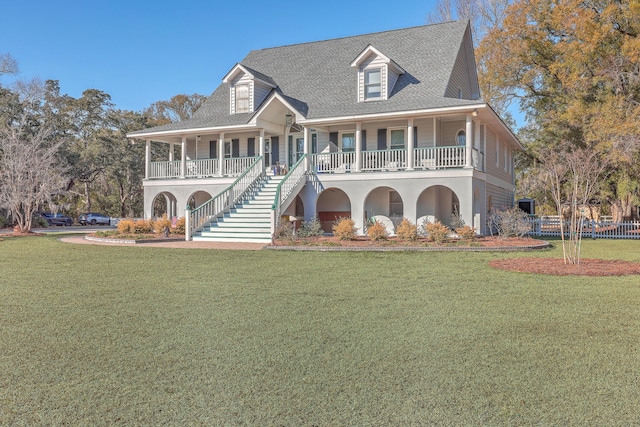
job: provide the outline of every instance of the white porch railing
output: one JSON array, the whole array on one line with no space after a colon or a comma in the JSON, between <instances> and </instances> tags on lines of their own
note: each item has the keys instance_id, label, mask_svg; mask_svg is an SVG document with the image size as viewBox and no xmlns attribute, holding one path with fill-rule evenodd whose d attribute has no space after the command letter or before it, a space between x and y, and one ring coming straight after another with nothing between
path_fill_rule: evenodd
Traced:
<instances>
[{"instance_id":1,"label":"white porch railing","mask_svg":"<svg viewBox=\"0 0 640 427\"><path fill-rule=\"evenodd\" d=\"M262 157L257 157L247 170L237 178L231 185L208 201L192 210L187 209L185 215L187 222L185 225L186 233L185 239L190 241L194 232L201 230L209 221L226 212L234 206L250 191L256 186L258 180L265 175L262 171Z\"/></svg>"},{"instance_id":2,"label":"white porch railing","mask_svg":"<svg viewBox=\"0 0 640 427\"><path fill-rule=\"evenodd\" d=\"M248 168L249 168L256 159L256 157L240 157L236 158L225 158L223 162L223 166L222 175L232 176L236 176L241 174Z\"/></svg>"},{"instance_id":3,"label":"white porch railing","mask_svg":"<svg viewBox=\"0 0 640 427\"><path fill-rule=\"evenodd\" d=\"M434 169L461 168L465 166L465 147L455 146L437 147L415 148L414 153L414 169L423 170ZM407 169L407 150L403 149L393 150L375 150L362 152L362 164L361 171L394 171ZM329 153L314 154L310 156L313 169L316 173L337 173L354 171L356 166L356 152L337 152ZM484 154L474 149L472 153L472 166L479 170L483 170Z\"/></svg>"},{"instance_id":4,"label":"white porch railing","mask_svg":"<svg viewBox=\"0 0 640 427\"><path fill-rule=\"evenodd\" d=\"M433 169L456 168L465 167L465 147L457 146L448 146L444 147L415 148L415 158L414 169Z\"/></svg>"},{"instance_id":5,"label":"white porch railing","mask_svg":"<svg viewBox=\"0 0 640 427\"><path fill-rule=\"evenodd\" d=\"M406 168L407 149L394 149L392 150L381 150L363 151L362 154L363 157L362 162L362 171L395 171Z\"/></svg>"},{"instance_id":6,"label":"white porch railing","mask_svg":"<svg viewBox=\"0 0 640 427\"><path fill-rule=\"evenodd\" d=\"M187 160L186 165L185 178L221 176L237 176L243 173L255 161L256 157L240 157L238 158L225 158L223 161L223 170L219 171L219 159L211 159ZM177 178L181 177L181 160L173 160L175 161L152 162L149 174L149 178L156 179Z\"/></svg>"},{"instance_id":7,"label":"white porch railing","mask_svg":"<svg viewBox=\"0 0 640 427\"><path fill-rule=\"evenodd\" d=\"M640 239L640 222L623 222L617 223L606 221L593 221L585 220L582 230L582 234L585 238L634 239ZM531 229L528 235L537 236L560 237L560 219L556 216L534 218L529 220ZM570 226L569 221L565 221L563 229L568 237Z\"/></svg>"},{"instance_id":8,"label":"white porch railing","mask_svg":"<svg viewBox=\"0 0 640 427\"><path fill-rule=\"evenodd\" d=\"M277 186L276 193L272 207L271 232L273 236L280 222L282 204L291 194L306 176L304 165L305 154L293 165L289 171Z\"/></svg>"},{"instance_id":9,"label":"white porch railing","mask_svg":"<svg viewBox=\"0 0 640 427\"><path fill-rule=\"evenodd\" d=\"M311 162L314 170L318 173L336 172L337 173L350 171L355 169L356 157L356 152L337 152L333 153L311 154Z\"/></svg>"},{"instance_id":10,"label":"white porch railing","mask_svg":"<svg viewBox=\"0 0 640 427\"><path fill-rule=\"evenodd\" d=\"M181 163L179 160L177 161L151 162L149 174L149 178L177 178L181 176Z\"/></svg>"},{"instance_id":11,"label":"white porch railing","mask_svg":"<svg viewBox=\"0 0 640 427\"><path fill-rule=\"evenodd\" d=\"M217 159L203 159L197 160L187 161L187 166L186 177L203 177L214 176L219 174L218 167L218 163Z\"/></svg>"}]
</instances>

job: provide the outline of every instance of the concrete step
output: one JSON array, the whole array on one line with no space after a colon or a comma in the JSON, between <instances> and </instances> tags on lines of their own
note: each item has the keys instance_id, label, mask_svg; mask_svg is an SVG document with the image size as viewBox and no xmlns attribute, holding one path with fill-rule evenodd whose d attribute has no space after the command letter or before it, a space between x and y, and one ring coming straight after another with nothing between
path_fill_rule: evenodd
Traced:
<instances>
[{"instance_id":1,"label":"concrete step","mask_svg":"<svg viewBox=\"0 0 640 427\"><path fill-rule=\"evenodd\" d=\"M193 236L193 240L196 241L224 242L233 242L238 243L236 242L257 243L271 243L271 238L253 238L231 237L204 237L195 235L197 236Z\"/></svg>"}]
</instances>

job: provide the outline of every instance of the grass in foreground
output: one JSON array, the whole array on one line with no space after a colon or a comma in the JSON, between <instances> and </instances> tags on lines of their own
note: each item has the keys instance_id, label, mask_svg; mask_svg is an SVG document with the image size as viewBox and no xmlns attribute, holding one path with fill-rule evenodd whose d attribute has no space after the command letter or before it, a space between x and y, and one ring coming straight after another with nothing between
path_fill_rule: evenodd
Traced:
<instances>
[{"instance_id":1,"label":"grass in foreground","mask_svg":"<svg viewBox=\"0 0 640 427\"><path fill-rule=\"evenodd\" d=\"M558 249L530 254L424 253L306 253L270 251L245 252L75 245L60 243L53 237L5 238L0 247L0 424L93 425L415 425L419 424L476 425L536 424L571 425L630 425L640 421L640 286L638 277L566 278L491 270L486 262L499 257L562 256ZM640 241L585 241L583 257L617 258L640 262Z\"/></svg>"}]
</instances>

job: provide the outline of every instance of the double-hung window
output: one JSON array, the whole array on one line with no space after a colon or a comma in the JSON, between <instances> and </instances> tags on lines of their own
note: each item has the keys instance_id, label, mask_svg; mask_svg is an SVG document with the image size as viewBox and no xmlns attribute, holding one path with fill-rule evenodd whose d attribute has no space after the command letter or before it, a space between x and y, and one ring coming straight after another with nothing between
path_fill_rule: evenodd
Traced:
<instances>
[{"instance_id":1,"label":"double-hung window","mask_svg":"<svg viewBox=\"0 0 640 427\"><path fill-rule=\"evenodd\" d=\"M235 85L235 112L238 113L249 112L249 85L245 84L240 85Z\"/></svg>"},{"instance_id":2,"label":"double-hung window","mask_svg":"<svg viewBox=\"0 0 640 427\"><path fill-rule=\"evenodd\" d=\"M351 132L345 132L341 134L340 146L340 150L343 152L354 152L355 150L355 133Z\"/></svg>"},{"instance_id":3,"label":"double-hung window","mask_svg":"<svg viewBox=\"0 0 640 427\"><path fill-rule=\"evenodd\" d=\"M224 144L224 158L231 158L231 141L225 141Z\"/></svg>"},{"instance_id":4,"label":"double-hung window","mask_svg":"<svg viewBox=\"0 0 640 427\"><path fill-rule=\"evenodd\" d=\"M391 129L389 132L390 145L390 149L405 149L405 129Z\"/></svg>"},{"instance_id":5,"label":"double-hung window","mask_svg":"<svg viewBox=\"0 0 640 427\"><path fill-rule=\"evenodd\" d=\"M364 89L365 91L364 96L365 100L380 99L382 95L381 88L382 90L381 79L381 68L376 68L378 69L365 70L364 75Z\"/></svg>"}]
</instances>

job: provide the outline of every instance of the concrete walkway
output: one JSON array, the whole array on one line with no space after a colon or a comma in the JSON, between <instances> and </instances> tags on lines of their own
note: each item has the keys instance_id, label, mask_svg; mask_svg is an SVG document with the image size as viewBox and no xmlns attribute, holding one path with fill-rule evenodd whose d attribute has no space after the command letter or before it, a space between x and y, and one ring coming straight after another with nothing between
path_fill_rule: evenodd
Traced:
<instances>
[{"instance_id":1,"label":"concrete walkway","mask_svg":"<svg viewBox=\"0 0 640 427\"><path fill-rule=\"evenodd\" d=\"M58 239L66 243L99 245L110 246L146 247L163 248L177 248L200 249L244 250L259 250L267 245L263 243L222 242L215 242L193 241L178 240L169 242L139 243L132 244L130 243L120 243L93 241L87 240L82 236L71 236Z\"/></svg>"}]
</instances>

